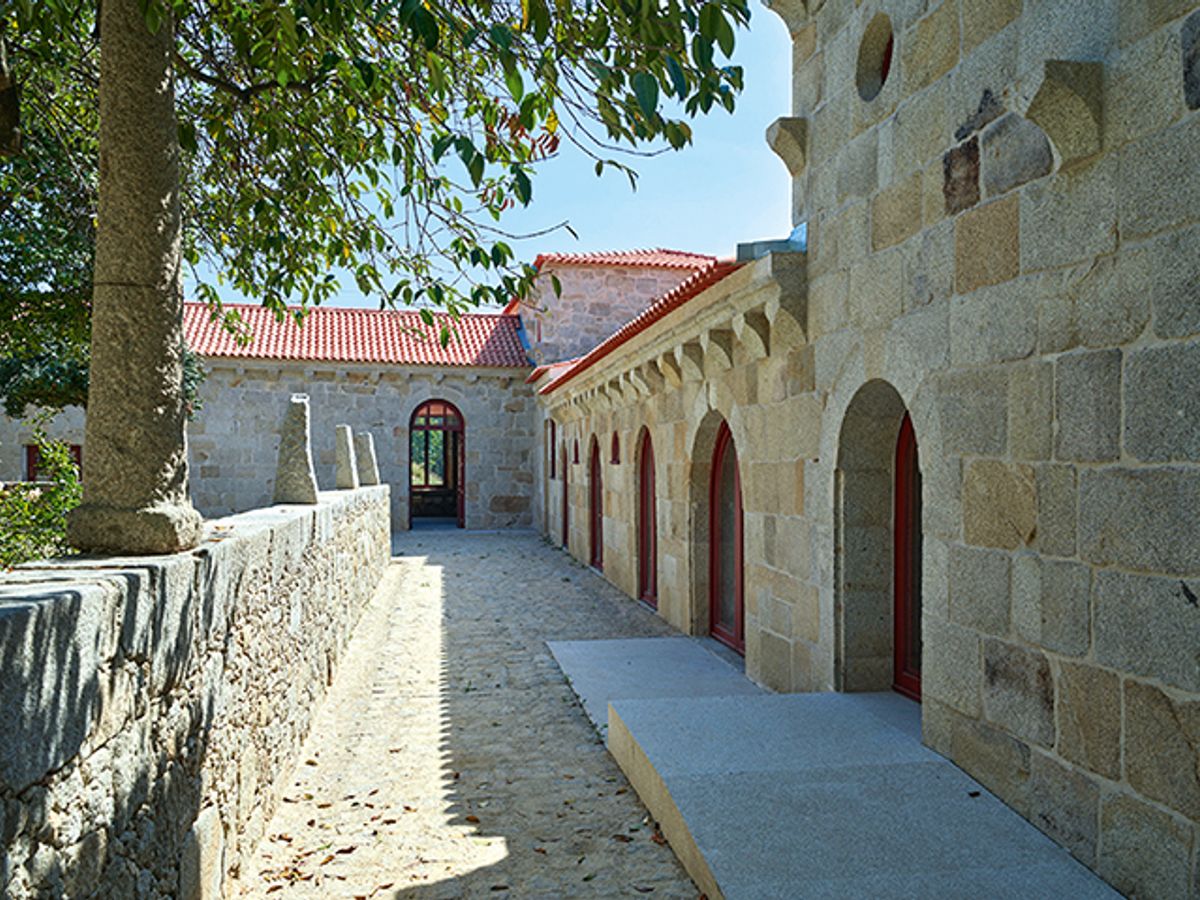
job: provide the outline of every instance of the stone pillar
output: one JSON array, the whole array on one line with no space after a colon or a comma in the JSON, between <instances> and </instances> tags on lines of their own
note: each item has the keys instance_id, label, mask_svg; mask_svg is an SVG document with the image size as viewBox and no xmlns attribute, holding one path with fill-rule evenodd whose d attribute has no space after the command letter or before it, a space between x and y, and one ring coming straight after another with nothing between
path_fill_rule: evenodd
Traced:
<instances>
[{"instance_id":1,"label":"stone pillar","mask_svg":"<svg viewBox=\"0 0 1200 900\"><path fill-rule=\"evenodd\" d=\"M85 552L164 553L193 548L199 541L202 521L188 499L185 415L182 388L182 304L178 142L171 65L174 26L169 13L155 35L148 30L137 0L106 0L101 7L99 214L97 226L83 504L69 517L68 542Z\"/></svg>"},{"instance_id":2,"label":"stone pillar","mask_svg":"<svg viewBox=\"0 0 1200 900\"><path fill-rule=\"evenodd\" d=\"M311 452L309 397L305 394L292 394L282 427L274 491L274 502L278 504L312 504L317 502L317 486Z\"/></svg>"},{"instance_id":3,"label":"stone pillar","mask_svg":"<svg viewBox=\"0 0 1200 900\"><path fill-rule=\"evenodd\" d=\"M355 489L359 487L358 473L351 429L349 425L342 424L336 426L335 455L335 485L337 489Z\"/></svg>"},{"instance_id":4,"label":"stone pillar","mask_svg":"<svg viewBox=\"0 0 1200 900\"><path fill-rule=\"evenodd\" d=\"M359 432L354 435L357 470L359 483L364 486L378 485L380 481L373 436L370 432Z\"/></svg>"}]
</instances>

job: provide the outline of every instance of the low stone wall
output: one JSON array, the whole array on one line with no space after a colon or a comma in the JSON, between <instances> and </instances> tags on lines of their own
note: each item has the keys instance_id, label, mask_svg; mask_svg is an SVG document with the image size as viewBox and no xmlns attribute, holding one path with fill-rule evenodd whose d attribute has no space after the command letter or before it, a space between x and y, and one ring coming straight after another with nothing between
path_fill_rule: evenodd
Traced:
<instances>
[{"instance_id":1,"label":"low stone wall","mask_svg":"<svg viewBox=\"0 0 1200 900\"><path fill-rule=\"evenodd\" d=\"M209 523L209 539L193 552L163 557L118 559L68 559L0 576L0 897L219 897L226 876L235 875L262 835L352 628L381 577L390 555L389 494L385 486L322 494L314 507L271 507Z\"/></svg>"}]
</instances>

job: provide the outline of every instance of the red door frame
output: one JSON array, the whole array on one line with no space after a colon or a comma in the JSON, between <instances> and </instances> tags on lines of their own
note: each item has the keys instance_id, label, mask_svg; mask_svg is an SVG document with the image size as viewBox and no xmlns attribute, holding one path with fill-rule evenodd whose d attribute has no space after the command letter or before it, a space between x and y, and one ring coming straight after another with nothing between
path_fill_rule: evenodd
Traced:
<instances>
[{"instance_id":1,"label":"red door frame","mask_svg":"<svg viewBox=\"0 0 1200 900\"><path fill-rule=\"evenodd\" d=\"M451 451L455 456L455 493L456 525L460 528L465 528L465 418L455 405L447 401L436 399L431 399L422 403L415 409L410 417L409 430L409 447L411 456L412 441L411 436L413 431L425 432L434 431L441 431L446 434L443 452ZM453 414L454 424L449 426L442 425L434 426L416 424L418 418L428 409L427 416L434 412L431 408L440 406L447 408L441 413L448 411ZM413 494L412 462L410 458L408 475L409 487L409 527L412 528Z\"/></svg>"},{"instance_id":2,"label":"red door frame","mask_svg":"<svg viewBox=\"0 0 1200 900\"><path fill-rule=\"evenodd\" d=\"M589 525L590 565L599 571L603 571L603 488L601 458L598 440L593 435L589 457Z\"/></svg>"},{"instance_id":3,"label":"red door frame","mask_svg":"<svg viewBox=\"0 0 1200 900\"><path fill-rule=\"evenodd\" d=\"M902 422L896 445L894 502L894 690L915 700L920 700L921 692L920 658L912 658L910 648L914 637L920 642L921 600L921 506L918 450L911 418L906 414Z\"/></svg>"},{"instance_id":4,"label":"red door frame","mask_svg":"<svg viewBox=\"0 0 1200 900\"><path fill-rule=\"evenodd\" d=\"M561 544L564 549L569 549L569 468L566 442L562 444L561 457L562 493L561 508L561 523L562 537Z\"/></svg>"},{"instance_id":5,"label":"red door frame","mask_svg":"<svg viewBox=\"0 0 1200 900\"><path fill-rule=\"evenodd\" d=\"M718 432L712 460L709 497L710 521L709 550L709 600L710 632L712 636L741 654L745 652L744 610L743 525L743 510L739 463L729 426L723 422ZM721 492L720 474L726 453L734 453L734 480L733 489L735 493L734 550L734 628L731 632L718 623L721 578L720 551L719 543L721 530L720 509Z\"/></svg>"},{"instance_id":6,"label":"red door frame","mask_svg":"<svg viewBox=\"0 0 1200 900\"><path fill-rule=\"evenodd\" d=\"M638 597L652 608L657 609L657 550L656 493L654 455L650 434L647 430L643 435L639 452L638 559Z\"/></svg>"}]
</instances>

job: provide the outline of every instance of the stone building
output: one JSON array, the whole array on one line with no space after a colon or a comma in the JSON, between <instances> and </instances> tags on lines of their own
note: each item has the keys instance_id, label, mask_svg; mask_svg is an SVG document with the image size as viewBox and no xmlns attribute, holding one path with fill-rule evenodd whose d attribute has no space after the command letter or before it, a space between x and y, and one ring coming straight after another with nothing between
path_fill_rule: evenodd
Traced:
<instances>
[{"instance_id":1,"label":"stone building","mask_svg":"<svg viewBox=\"0 0 1200 900\"><path fill-rule=\"evenodd\" d=\"M408 523L415 412L429 400L452 404L463 421L465 526L533 526L686 633L713 636L743 656L747 675L776 691L900 691L921 704L923 737L1127 895L1200 897L1200 442L1200 6L1193 0L781 0L773 5L794 38L793 113L768 128L767 139L791 171L794 224L807 226L807 245L745 245L735 261L668 251L540 256L538 290L500 315L467 317L451 347L401 339L417 321L406 314L315 310L302 332L247 310L257 337L239 348L189 308L189 336L211 369L204 409L190 430L194 495L201 510L219 512L269 503L277 425L290 392L312 396L319 476L330 475L334 422L374 433L398 528ZM0 441L0 464L14 468L13 438Z\"/></svg>"},{"instance_id":2,"label":"stone building","mask_svg":"<svg viewBox=\"0 0 1200 900\"><path fill-rule=\"evenodd\" d=\"M543 446L536 464L544 532L687 633L713 635L743 654L749 676L779 691L901 690L921 702L924 741L956 762L1128 895L1197 897L1200 842L1200 528L1192 511L1200 500L1200 18L1196 3L787 0L775 6L794 37L793 115L774 123L766 135L793 175L794 221L808 223L806 252L760 254L748 246L738 262L712 262L569 366L537 370Z\"/></svg>"}]
</instances>

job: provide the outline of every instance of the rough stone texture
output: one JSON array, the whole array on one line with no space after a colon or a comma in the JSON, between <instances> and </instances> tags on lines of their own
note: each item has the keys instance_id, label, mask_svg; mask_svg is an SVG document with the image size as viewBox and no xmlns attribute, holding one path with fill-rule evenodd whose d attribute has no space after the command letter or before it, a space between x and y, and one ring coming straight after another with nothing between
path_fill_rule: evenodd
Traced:
<instances>
[{"instance_id":1,"label":"rough stone texture","mask_svg":"<svg viewBox=\"0 0 1200 900\"><path fill-rule=\"evenodd\" d=\"M243 867L242 896L318 898L366 895L389 883L376 897L590 897L649 896L693 900L698 893L667 845L658 843L644 808L597 736L546 647L546 640L654 637L672 633L661 619L533 536L411 533L396 542L399 560L366 611L347 650L348 658L317 717L281 803L254 857Z\"/></svg>"},{"instance_id":2,"label":"rough stone texture","mask_svg":"<svg viewBox=\"0 0 1200 900\"><path fill-rule=\"evenodd\" d=\"M995 639L984 640L984 711L986 718L1021 739L1048 747L1054 743L1054 688L1048 661L1044 655Z\"/></svg>"},{"instance_id":3,"label":"rough stone texture","mask_svg":"<svg viewBox=\"0 0 1200 900\"><path fill-rule=\"evenodd\" d=\"M872 246L874 250L879 250L899 243L918 231L921 224L921 174L917 172L885 188L877 195L872 203Z\"/></svg>"},{"instance_id":4,"label":"rough stone texture","mask_svg":"<svg viewBox=\"0 0 1200 900\"><path fill-rule=\"evenodd\" d=\"M1013 620L1016 634L1031 644L1077 657L1086 654L1090 644L1090 567L1078 563L1056 560L1044 560L1034 555L1020 555L1013 562Z\"/></svg>"},{"instance_id":5,"label":"rough stone texture","mask_svg":"<svg viewBox=\"0 0 1200 900\"><path fill-rule=\"evenodd\" d=\"M1110 461L1118 458L1120 447L1121 394L1121 353L1118 349L1071 354L1060 357L1056 365L1056 409L1059 423L1056 451L1057 459L1090 462Z\"/></svg>"},{"instance_id":6,"label":"rough stone texture","mask_svg":"<svg viewBox=\"0 0 1200 900\"><path fill-rule=\"evenodd\" d=\"M372 594L388 560L390 534L386 488L322 496L318 506L253 512L212 523L212 538L190 553L157 558L71 559L13 571L0 579L0 808L6 810L0 836L0 894L13 900L36 897L214 897L211 885L239 869L261 834L358 614Z\"/></svg>"},{"instance_id":7,"label":"rough stone texture","mask_svg":"<svg viewBox=\"0 0 1200 900\"><path fill-rule=\"evenodd\" d=\"M1041 752L1033 752L1031 762L1029 794L1031 805L1031 821L1042 830L1068 849L1086 865L1095 866L1099 820L1100 791L1097 783Z\"/></svg>"},{"instance_id":8,"label":"rough stone texture","mask_svg":"<svg viewBox=\"0 0 1200 900\"><path fill-rule=\"evenodd\" d=\"M1034 470L1031 466L988 460L977 460L966 468L963 487L964 534L967 542L973 545L1014 549L1030 542L1037 526L1037 502Z\"/></svg>"},{"instance_id":9,"label":"rough stone texture","mask_svg":"<svg viewBox=\"0 0 1200 900\"><path fill-rule=\"evenodd\" d=\"M964 213L956 222L955 235L955 258L956 262L955 289L962 295L982 287L1006 281L1018 275L1020 259L1019 218L1019 200L1015 196L992 202Z\"/></svg>"},{"instance_id":10,"label":"rough stone texture","mask_svg":"<svg viewBox=\"0 0 1200 900\"><path fill-rule=\"evenodd\" d=\"M952 620L990 635L1007 636L1010 620L1009 557L1006 553L952 545L950 549L950 615Z\"/></svg>"},{"instance_id":11,"label":"rough stone texture","mask_svg":"<svg viewBox=\"0 0 1200 900\"><path fill-rule=\"evenodd\" d=\"M1137 571L1187 576L1200 576L1200 519L1185 512L1200 508L1200 480L1191 467L1160 467L1149 469L1114 468L1086 470L1080 474L1079 539L1081 557L1098 565L1118 565Z\"/></svg>"},{"instance_id":12,"label":"rough stone texture","mask_svg":"<svg viewBox=\"0 0 1200 900\"><path fill-rule=\"evenodd\" d=\"M1077 501L1078 495L1075 468L1065 465L1044 465L1036 467L1036 485L1038 508L1038 529L1035 536L1034 549L1049 556L1070 557L1075 556L1077 544Z\"/></svg>"},{"instance_id":13,"label":"rough stone texture","mask_svg":"<svg viewBox=\"0 0 1200 900\"><path fill-rule=\"evenodd\" d=\"M1026 460L1048 460L1052 457L1054 413L1053 402L1054 389L1052 364L1038 362L1017 368L1012 372L1009 383L1008 411L1009 415L1008 430L1010 454L1015 458Z\"/></svg>"},{"instance_id":14,"label":"rough stone texture","mask_svg":"<svg viewBox=\"0 0 1200 900\"><path fill-rule=\"evenodd\" d=\"M87 433L88 472L81 505L72 511L67 525L72 546L95 552L170 553L196 546L202 522L187 497L187 452L182 384L182 321L180 171L171 59L173 29L169 20L150 34L137 0L114 0L102 8L99 148L104 161L100 174L92 300Z\"/></svg>"},{"instance_id":15,"label":"rough stone texture","mask_svg":"<svg viewBox=\"0 0 1200 900\"><path fill-rule=\"evenodd\" d=\"M1200 660L1194 652L1200 641L1200 582L1140 576L1112 571L1100 571L1096 574L1093 600L1096 660L1102 664L1133 674L1158 678L1168 685L1195 693L1200 691Z\"/></svg>"},{"instance_id":16,"label":"rough stone texture","mask_svg":"<svg viewBox=\"0 0 1200 900\"><path fill-rule=\"evenodd\" d=\"M1141 794L1196 820L1200 820L1200 703L1195 701L1178 703L1157 687L1130 680L1124 684L1124 733L1127 758L1125 769L1130 785Z\"/></svg>"},{"instance_id":17,"label":"rough stone texture","mask_svg":"<svg viewBox=\"0 0 1200 900\"><path fill-rule=\"evenodd\" d=\"M982 138L982 178L987 197L996 196L1028 182L1049 174L1053 163L1052 151L1044 132L1033 123L1016 114L1008 114L999 119L984 131Z\"/></svg>"},{"instance_id":18,"label":"rough stone texture","mask_svg":"<svg viewBox=\"0 0 1200 900\"><path fill-rule=\"evenodd\" d=\"M1114 781L1121 778L1121 687L1119 677L1113 673L1090 665L1065 662L1059 664L1057 672L1057 737L1055 749L1065 759Z\"/></svg>"},{"instance_id":19,"label":"rough stone texture","mask_svg":"<svg viewBox=\"0 0 1200 900\"><path fill-rule=\"evenodd\" d=\"M972 138L959 146L951 149L943 156L943 191L945 212L951 215L959 213L977 204L980 198L980 174L979 143L977 138Z\"/></svg>"},{"instance_id":20,"label":"rough stone texture","mask_svg":"<svg viewBox=\"0 0 1200 900\"><path fill-rule=\"evenodd\" d=\"M901 58L906 92L914 92L930 84L951 69L958 60L959 42L959 11L957 2L942 2L930 13L914 25L897 43Z\"/></svg>"},{"instance_id":21,"label":"rough stone texture","mask_svg":"<svg viewBox=\"0 0 1200 900\"><path fill-rule=\"evenodd\" d=\"M1200 11L1196 11L1186 20L1183 26L1181 37L1183 80L1185 101L1189 109L1200 109Z\"/></svg>"},{"instance_id":22,"label":"rough stone texture","mask_svg":"<svg viewBox=\"0 0 1200 900\"><path fill-rule=\"evenodd\" d=\"M1200 344L1181 344L1131 351L1125 365L1124 392L1125 423L1124 442L1126 451L1141 460L1151 462L1200 461ZM1200 306L1200 295L1195 300Z\"/></svg>"},{"instance_id":23,"label":"rough stone texture","mask_svg":"<svg viewBox=\"0 0 1200 900\"><path fill-rule=\"evenodd\" d=\"M1114 793L1103 798L1101 809L1101 852L1097 867L1100 874L1126 896L1183 900L1195 896L1189 887L1194 835L1194 827L1129 795Z\"/></svg>"},{"instance_id":24,"label":"rough stone texture","mask_svg":"<svg viewBox=\"0 0 1200 900\"><path fill-rule=\"evenodd\" d=\"M1014 20L1021 13L1021 0L962 0L962 41L964 53L969 51Z\"/></svg>"},{"instance_id":25,"label":"rough stone texture","mask_svg":"<svg viewBox=\"0 0 1200 900\"><path fill-rule=\"evenodd\" d=\"M275 476L274 502L282 504L296 503L309 504L317 502L317 485L312 459L309 397L303 394L293 394L289 400L280 434L279 452Z\"/></svg>"},{"instance_id":26,"label":"rough stone texture","mask_svg":"<svg viewBox=\"0 0 1200 900\"><path fill-rule=\"evenodd\" d=\"M356 432L354 438L355 458L359 483L364 486L376 485L380 483L378 466L373 435L369 432Z\"/></svg>"},{"instance_id":27,"label":"rough stone texture","mask_svg":"<svg viewBox=\"0 0 1200 900\"><path fill-rule=\"evenodd\" d=\"M335 431L335 485L337 489L356 489L360 486L359 475L352 430L350 426L345 424L338 424Z\"/></svg>"}]
</instances>

